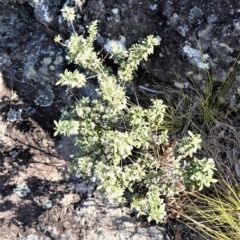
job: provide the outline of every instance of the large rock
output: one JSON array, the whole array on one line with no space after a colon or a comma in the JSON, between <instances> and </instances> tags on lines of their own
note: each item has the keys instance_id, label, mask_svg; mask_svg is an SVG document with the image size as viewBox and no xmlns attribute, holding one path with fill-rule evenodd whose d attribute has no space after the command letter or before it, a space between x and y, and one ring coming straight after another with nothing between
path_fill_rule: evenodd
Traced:
<instances>
[{"instance_id":1,"label":"large rock","mask_svg":"<svg viewBox=\"0 0 240 240\"><path fill-rule=\"evenodd\" d=\"M127 48L144 38L151 33L162 38L161 46L155 49L155 53L150 58L148 62L142 63L142 67L157 78L162 81L173 83L176 78L176 73L180 80L184 81L188 78L187 75L191 72L191 77L197 81L200 79L199 72L204 73L208 68L213 74L215 81L223 81L236 58L239 51L240 19L240 4L238 0L231 0L217 1L219 0L205 1L193 0L171 1L167 0L157 1L143 0L145 1L131 0L126 0L122 1L114 0L103 0L97 1L93 0L63 1L31 0L21 0L17 1L5 0L6 3L29 3L34 9L34 14L37 20L48 29L52 30L56 34L58 30L64 34L68 31L71 32L71 27L62 22L62 17L58 14L60 9L65 5L74 6L78 9L77 19L75 23L76 30L81 34L85 32L83 28L93 20L99 20L98 28L99 32L98 41L101 48L109 40L119 40L123 35L126 39L125 44Z\"/></svg>"},{"instance_id":2,"label":"large rock","mask_svg":"<svg viewBox=\"0 0 240 240\"><path fill-rule=\"evenodd\" d=\"M127 48L144 38L151 33L162 38L161 46L156 48L154 53L147 62L142 62L142 67L157 78L159 82L166 82L172 84L178 80L184 82L189 81L189 75L196 83L197 88L202 86L205 73L208 70L215 81L221 82L225 80L228 72L234 63L240 50L239 40L240 38L240 1L234 0L217 1L219 0L205 1L193 0L171 1L167 0L157 1L152 1L148 0L140 1L136 0L114 1L103 0L99 1L90 0L86 2L81 13L83 26L91 21L97 19L99 20L99 43L102 47L109 40L119 40L123 35L126 40L125 45Z\"/></svg>"}]
</instances>

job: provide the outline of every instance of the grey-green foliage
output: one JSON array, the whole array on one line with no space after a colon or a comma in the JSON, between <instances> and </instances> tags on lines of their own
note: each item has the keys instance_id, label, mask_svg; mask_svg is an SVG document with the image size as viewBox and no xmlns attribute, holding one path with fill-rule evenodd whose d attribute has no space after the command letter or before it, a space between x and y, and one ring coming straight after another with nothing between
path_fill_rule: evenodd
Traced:
<instances>
[{"instance_id":1,"label":"grey-green foliage","mask_svg":"<svg viewBox=\"0 0 240 240\"><path fill-rule=\"evenodd\" d=\"M214 166L215 166L213 159L208 159L204 158L201 160L194 158L191 162L191 164L185 164L184 175L183 173L185 185L191 189L193 189L202 190L205 186L209 187L211 183L213 183L217 181L218 180L213 179L214 170L216 170Z\"/></svg>"},{"instance_id":2,"label":"grey-green foliage","mask_svg":"<svg viewBox=\"0 0 240 240\"><path fill-rule=\"evenodd\" d=\"M79 147L79 151L72 156L71 170L79 176L90 179L98 183L98 188L103 190L108 198L122 203L127 202L124 194L127 190L132 192L131 208L136 210L138 214L149 216L149 220L162 221L166 215L164 199L159 196L172 196L185 190L184 179L184 171L180 160L195 153L201 141L200 137L190 133L189 140L180 141L175 149L163 149L164 144L169 143L168 136L168 124L165 120L167 106L160 100L154 98L149 108L144 108L129 101L125 91L124 82L132 80L141 60L147 60L148 56L159 43L153 36L149 36L139 44L134 44L128 51L124 51L117 46L113 46L111 57L119 66L117 74L113 73L111 69L103 64L102 60L94 49L93 45L97 34L97 22L95 21L88 28L89 37L79 36L74 32L68 41L62 44L66 47L68 60L90 71L93 77L97 77L99 83L98 96L97 100L86 97L78 100L70 110L63 110L61 119L56 123L56 130L55 134L76 135L75 144ZM58 84L66 85L70 88L84 86L87 78L76 70L72 73L68 71L61 75ZM60 42L62 38L58 36L55 40ZM72 22L72 16L68 19ZM176 182L182 182L180 186Z\"/></svg>"}]
</instances>

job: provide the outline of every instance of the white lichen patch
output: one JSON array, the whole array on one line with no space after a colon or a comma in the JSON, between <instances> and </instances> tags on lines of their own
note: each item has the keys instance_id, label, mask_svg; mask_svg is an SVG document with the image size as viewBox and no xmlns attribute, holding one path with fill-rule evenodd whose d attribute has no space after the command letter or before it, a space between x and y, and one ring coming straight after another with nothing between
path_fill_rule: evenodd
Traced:
<instances>
[{"instance_id":1,"label":"white lichen patch","mask_svg":"<svg viewBox=\"0 0 240 240\"><path fill-rule=\"evenodd\" d=\"M11 61L8 55L6 54L2 54L0 57L0 66L7 66L11 64Z\"/></svg>"},{"instance_id":2,"label":"white lichen patch","mask_svg":"<svg viewBox=\"0 0 240 240\"><path fill-rule=\"evenodd\" d=\"M54 62L52 62L56 65L58 65L62 63L63 61L63 57L61 56L57 56Z\"/></svg>"},{"instance_id":3,"label":"white lichen patch","mask_svg":"<svg viewBox=\"0 0 240 240\"><path fill-rule=\"evenodd\" d=\"M46 65L49 65L52 61L53 60L49 57L47 57L43 59L43 63Z\"/></svg>"},{"instance_id":4,"label":"white lichen patch","mask_svg":"<svg viewBox=\"0 0 240 240\"><path fill-rule=\"evenodd\" d=\"M17 187L13 189L14 194L15 193L20 197L25 197L29 192L30 194L30 190L27 185L23 184L24 185L17 185Z\"/></svg>"},{"instance_id":5,"label":"white lichen patch","mask_svg":"<svg viewBox=\"0 0 240 240\"><path fill-rule=\"evenodd\" d=\"M10 109L8 113L7 114L7 121L10 122L14 122L20 120L21 120L22 109L21 108L17 110L13 109Z\"/></svg>"},{"instance_id":6,"label":"white lichen patch","mask_svg":"<svg viewBox=\"0 0 240 240\"><path fill-rule=\"evenodd\" d=\"M178 14L175 13L171 16L174 18L179 18Z\"/></svg>"},{"instance_id":7,"label":"white lichen patch","mask_svg":"<svg viewBox=\"0 0 240 240\"><path fill-rule=\"evenodd\" d=\"M52 65L51 64L49 68L51 71L55 70L55 67Z\"/></svg>"},{"instance_id":8,"label":"white lichen patch","mask_svg":"<svg viewBox=\"0 0 240 240\"><path fill-rule=\"evenodd\" d=\"M54 51L50 51L49 54L50 56L54 56L55 54L55 52Z\"/></svg>"},{"instance_id":9,"label":"white lichen patch","mask_svg":"<svg viewBox=\"0 0 240 240\"><path fill-rule=\"evenodd\" d=\"M183 36L185 37L187 32L189 31L189 29L188 25L184 24L182 25L177 28L179 33Z\"/></svg>"},{"instance_id":10,"label":"white lichen patch","mask_svg":"<svg viewBox=\"0 0 240 240\"><path fill-rule=\"evenodd\" d=\"M12 157L13 158L17 157L19 153L19 151L17 150L12 150L10 153L10 154Z\"/></svg>"},{"instance_id":11,"label":"white lichen patch","mask_svg":"<svg viewBox=\"0 0 240 240\"><path fill-rule=\"evenodd\" d=\"M234 26L236 31L240 31L240 21L238 22L234 22Z\"/></svg>"},{"instance_id":12,"label":"white lichen patch","mask_svg":"<svg viewBox=\"0 0 240 240\"><path fill-rule=\"evenodd\" d=\"M190 10L189 16L189 20L191 21L198 20L202 17L203 13L201 9L200 9L195 6Z\"/></svg>"},{"instance_id":13,"label":"white lichen patch","mask_svg":"<svg viewBox=\"0 0 240 240\"><path fill-rule=\"evenodd\" d=\"M219 18L215 15L213 14L207 17L207 23L210 24L215 23L218 19Z\"/></svg>"},{"instance_id":14,"label":"white lichen patch","mask_svg":"<svg viewBox=\"0 0 240 240\"><path fill-rule=\"evenodd\" d=\"M187 56L189 60L189 62L201 69L205 70L209 68L208 62L207 64L206 61L209 57L209 55L207 54L203 54L198 50L192 48L188 45L186 45L183 47L183 51Z\"/></svg>"},{"instance_id":15,"label":"white lichen patch","mask_svg":"<svg viewBox=\"0 0 240 240\"><path fill-rule=\"evenodd\" d=\"M42 0L33 0L31 4L31 1L29 4L33 7L37 6L38 5L42 4Z\"/></svg>"},{"instance_id":16,"label":"white lichen patch","mask_svg":"<svg viewBox=\"0 0 240 240\"><path fill-rule=\"evenodd\" d=\"M43 91L44 90L39 90L37 95L34 101L36 105L38 105L42 107L47 107L51 105L53 101L54 97L54 94L51 88L47 87L49 88L47 88Z\"/></svg>"},{"instance_id":17,"label":"white lichen patch","mask_svg":"<svg viewBox=\"0 0 240 240\"><path fill-rule=\"evenodd\" d=\"M44 5L41 5L41 9L43 12L43 16L45 21L47 22L51 22L53 19L53 17L49 15L49 11L48 6Z\"/></svg>"},{"instance_id":18,"label":"white lichen patch","mask_svg":"<svg viewBox=\"0 0 240 240\"><path fill-rule=\"evenodd\" d=\"M158 4L150 4L149 7L152 11L159 9L158 8Z\"/></svg>"},{"instance_id":19,"label":"white lichen patch","mask_svg":"<svg viewBox=\"0 0 240 240\"><path fill-rule=\"evenodd\" d=\"M35 77L37 74L36 70L35 70L34 66L30 66L28 69L27 74L26 72L26 77L27 79L31 79Z\"/></svg>"}]
</instances>

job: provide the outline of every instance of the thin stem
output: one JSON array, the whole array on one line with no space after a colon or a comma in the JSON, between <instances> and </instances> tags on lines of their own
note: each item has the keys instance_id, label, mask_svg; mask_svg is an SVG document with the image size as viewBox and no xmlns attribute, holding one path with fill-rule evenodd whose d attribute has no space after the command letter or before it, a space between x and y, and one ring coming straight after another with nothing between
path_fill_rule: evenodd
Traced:
<instances>
[{"instance_id":1,"label":"thin stem","mask_svg":"<svg viewBox=\"0 0 240 240\"><path fill-rule=\"evenodd\" d=\"M1 69L11 75L14 81L19 82L25 84L26 83L27 84L36 90L37 90L33 85L27 82L23 82L17 79L16 78L11 72L4 68L0 66Z\"/></svg>"}]
</instances>

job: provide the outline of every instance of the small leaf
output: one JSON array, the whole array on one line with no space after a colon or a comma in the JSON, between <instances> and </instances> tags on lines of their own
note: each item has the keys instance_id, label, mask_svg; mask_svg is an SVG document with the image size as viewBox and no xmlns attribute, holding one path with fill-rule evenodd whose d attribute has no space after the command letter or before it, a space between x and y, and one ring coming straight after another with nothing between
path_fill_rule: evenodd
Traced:
<instances>
[{"instance_id":1,"label":"small leaf","mask_svg":"<svg viewBox=\"0 0 240 240\"><path fill-rule=\"evenodd\" d=\"M59 33L54 39L55 42L59 43L61 41L61 37Z\"/></svg>"},{"instance_id":2,"label":"small leaf","mask_svg":"<svg viewBox=\"0 0 240 240\"><path fill-rule=\"evenodd\" d=\"M72 22L75 20L75 13L74 8L73 8L66 6L62 9L60 10L63 12L63 16L64 20Z\"/></svg>"}]
</instances>

